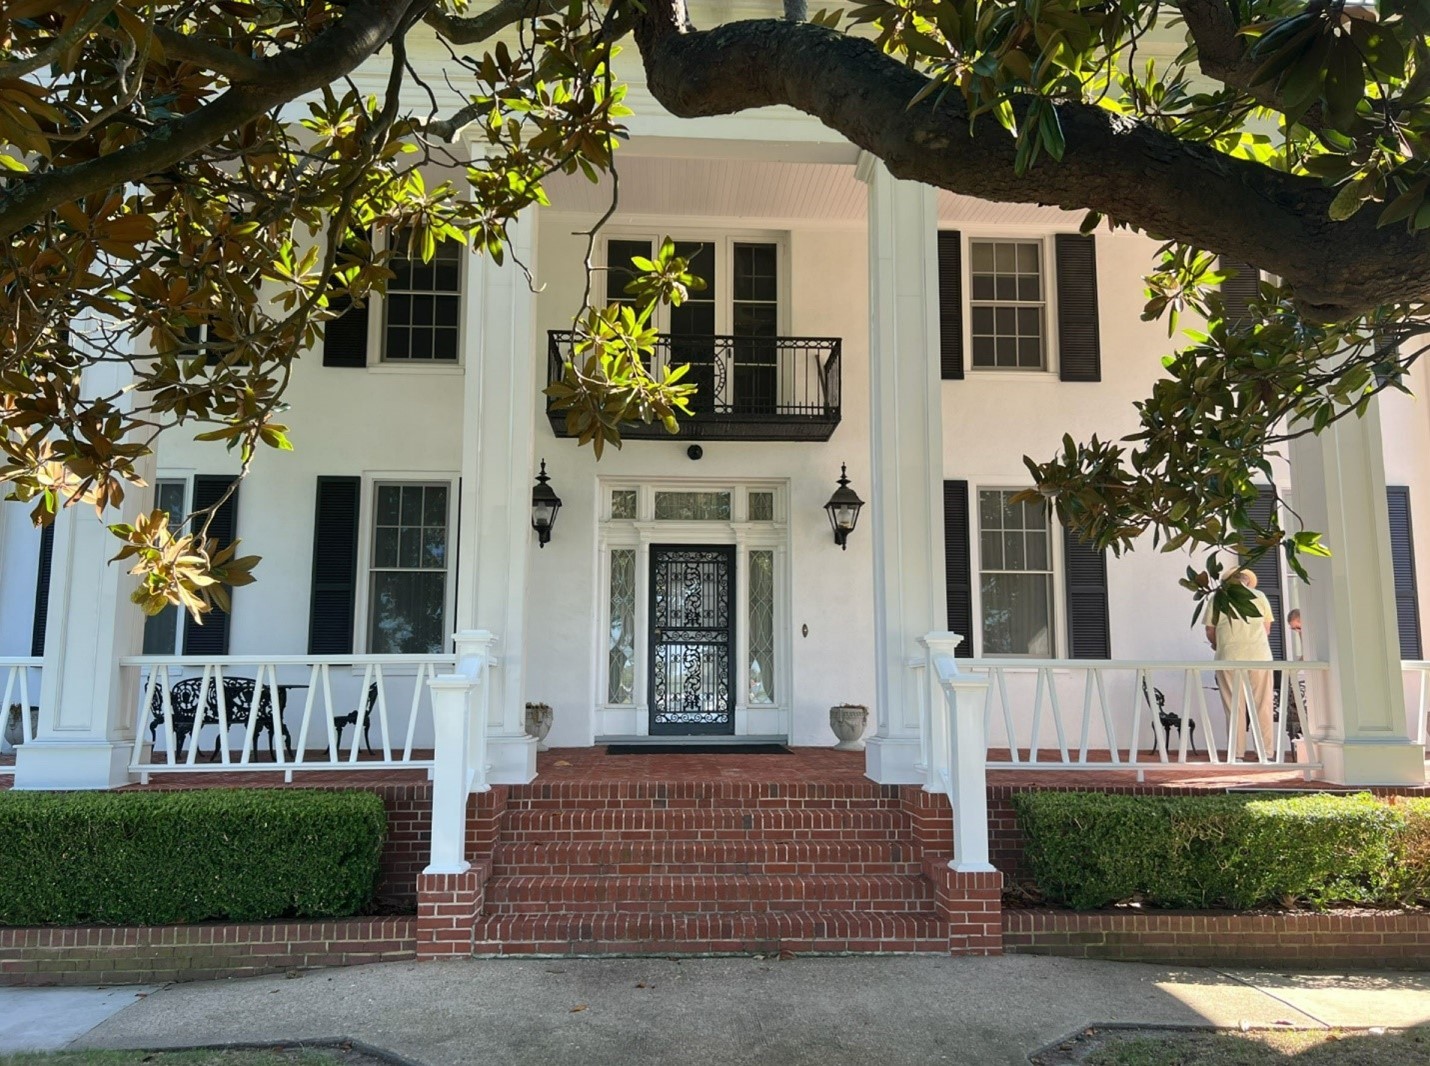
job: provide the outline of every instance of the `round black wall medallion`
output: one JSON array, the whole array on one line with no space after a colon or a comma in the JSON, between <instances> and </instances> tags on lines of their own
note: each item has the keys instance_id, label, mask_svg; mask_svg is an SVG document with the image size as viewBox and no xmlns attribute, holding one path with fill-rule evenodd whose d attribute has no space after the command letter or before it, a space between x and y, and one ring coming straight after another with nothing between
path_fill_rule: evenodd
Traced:
<instances>
[{"instance_id":1,"label":"round black wall medallion","mask_svg":"<svg viewBox=\"0 0 1430 1066\"><path fill-rule=\"evenodd\" d=\"M692 444L687 448L686 453L689 459L696 461L700 460L704 454L702 446L696 444Z\"/></svg>"}]
</instances>

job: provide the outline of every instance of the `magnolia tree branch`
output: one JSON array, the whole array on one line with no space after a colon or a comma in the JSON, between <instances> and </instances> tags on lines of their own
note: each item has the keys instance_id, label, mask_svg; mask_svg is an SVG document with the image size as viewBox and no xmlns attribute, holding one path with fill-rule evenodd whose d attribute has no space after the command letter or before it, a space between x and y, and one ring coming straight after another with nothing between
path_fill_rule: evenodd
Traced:
<instances>
[{"instance_id":1,"label":"magnolia tree branch","mask_svg":"<svg viewBox=\"0 0 1430 1066\"><path fill-rule=\"evenodd\" d=\"M1271 83L1253 84L1253 76L1259 64L1251 56L1247 38L1239 34L1240 24L1235 13L1227 0L1174 0L1173 5L1183 17L1188 31L1197 48L1198 66L1204 75L1228 87L1245 93L1261 106L1275 110L1281 107L1281 102ZM1322 126L1321 108L1315 105L1299 121L1310 129Z\"/></svg>"},{"instance_id":2,"label":"magnolia tree branch","mask_svg":"<svg viewBox=\"0 0 1430 1066\"><path fill-rule=\"evenodd\" d=\"M560 11L565 6L555 0L500 0L490 8L476 15L461 17L453 15L442 8L439 1L424 16L425 22L452 44L461 45L480 43L504 29L521 21Z\"/></svg>"},{"instance_id":3,"label":"magnolia tree branch","mask_svg":"<svg viewBox=\"0 0 1430 1066\"><path fill-rule=\"evenodd\" d=\"M909 106L929 79L878 49L873 43L818 26L777 19L734 22L706 31L682 30L678 0L650 0L635 33L654 98L678 117L713 116L776 104L793 105L882 160L894 176L993 201L1049 204L1072 210L1094 210L1144 231L1255 264L1286 279L1307 316L1329 320L1344 318L1392 301L1430 298L1430 233L1376 228L1374 212L1361 212L1346 222L1332 222L1327 212L1334 193L1317 181L1228 156L1092 105L1068 102L1057 107L1067 146L1062 161L1041 161L1020 175L1014 165L1015 141L989 117L970 127L967 108L956 90Z\"/></svg>"},{"instance_id":4,"label":"magnolia tree branch","mask_svg":"<svg viewBox=\"0 0 1430 1066\"><path fill-rule=\"evenodd\" d=\"M432 0L411 0L389 3L379 0L352 0L338 21L305 46L257 61L263 71L251 82L238 83L192 113L156 128L141 140L112 154L45 172L12 183L0 197L0 237L9 238L62 203L74 201L94 191L111 188L158 173L202 151L230 131L245 125L277 106L347 75L387 43L417 9L424 9Z\"/></svg>"}]
</instances>

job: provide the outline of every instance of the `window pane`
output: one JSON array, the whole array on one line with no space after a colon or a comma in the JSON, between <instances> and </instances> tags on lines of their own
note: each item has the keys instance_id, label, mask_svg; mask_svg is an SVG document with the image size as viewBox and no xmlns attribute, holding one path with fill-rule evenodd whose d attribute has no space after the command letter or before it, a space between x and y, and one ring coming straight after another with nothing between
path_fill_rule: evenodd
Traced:
<instances>
[{"instance_id":1,"label":"window pane","mask_svg":"<svg viewBox=\"0 0 1430 1066\"><path fill-rule=\"evenodd\" d=\"M378 567L393 568L398 565L398 550L400 535L400 530L396 527L378 527L375 532L374 542L373 565Z\"/></svg>"},{"instance_id":2,"label":"window pane","mask_svg":"<svg viewBox=\"0 0 1430 1066\"><path fill-rule=\"evenodd\" d=\"M730 520L730 492L656 492L654 516L656 520Z\"/></svg>"},{"instance_id":3,"label":"window pane","mask_svg":"<svg viewBox=\"0 0 1430 1066\"><path fill-rule=\"evenodd\" d=\"M422 520L424 525L441 527L445 529L447 521L447 489L442 486L428 486L423 489L423 509Z\"/></svg>"},{"instance_id":4,"label":"window pane","mask_svg":"<svg viewBox=\"0 0 1430 1066\"><path fill-rule=\"evenodd\" d=\"M374 654L436 654L442 652L445 642L444 605L445 573L441 571L377 571L372 576L372 598L369 649Z\"/></svg>"},{"instance_id":5,"label":"window pane","mask_svg":"<svg viewBox=\"0 0 1430 1066\"><path fill-rule=\"evenodd\" d=\"M637 490L614 490L612 494L611 515L612 519L632 519L636 518L637 498Z\"/></svg>"},{"instance_id":6,"label":"window pane","mask_svg":"<svg viewBox=\"0 0 1430 1066\"><path fill-rule=\"evenodd\" d=\"M1043 574L999 574L983 574L981 583L984 645L983 652L989 655L1025 655L1045 658L1051 656L1049 575Z\"/></svg>"},{"instance_id":7,"label":"window pane","mask_svg":"<svg viewBox=\"0 0 1430 1066\"><path fill-rule=\"evenodd\" d=\"M652 251L649 240L610 240L607 246L607 263L608 267L606 285L607 300L611 302L620 302L629 300L624 291L625 287L632 279L635 270L630 260L636 256L650 259Z\"/></svg>"},{"instance_id":8,"label":"window pane","mask_svg":"<svg viewBox=\"0 0 1430 1066\"><path fill-rule=\"evenodd\" d=\"M378 487L377 494L377 507L376 511L377 521L380 525L396 525L399 521L401 490L400 486L392 485L383 485Z\"/></svg>"},{"instance_id":9,"label":"window pane","mask_svg":"<svg viewBox=\"0 0 1430 1066\"><path fill-rule=\"evenodd\" d=\"M994 342L990 337L975 337L973 339L973 365L981 367L995 367Z\"/></svg>"},{"instance_id":10,"label":"window pane","mask_svg":"<svg viewBox=\"0 0 1430 1066\"><path fill-rule=\"evenodd\" d=\"M773 569L774 552L766 550L749 552L749 645L750 651L749 702L753 704L769 704L775 701L774 582Z\"/></svg>"},{"instance_id":11,"label":"window pane","mask_svg":"<svg viewBox=\"0 0 1430 1066\"><path fill-rule=\"evenodd\" d=\"M610 628L608 643L608 683L607 702L614 704L627 704L633 700L635 662L634 645L636 570L636 553L634 549L616 549L611 552L611 578L609 604Z\"/></svg>"},{"instance_id":12,"label":"window pane","mask_svg":"<svg viewBox=\"0 0 1430 1066\"><path fill-rule=\"evenodd\" d=\"M749 520L754 521L774 521L774 497L772 492L750 492L748 498Z\"/></svg>"},{"instance_id":13,"label":"window pane","mask_svg":"<svg viewBox=\"0 0 1430 1066\"><path fill-rule=\"evenodd\" d=\"M973 241L971 245L971 263L973 271L977 272L990 273L994 270L994 262L993 243L985 241Z\"/></svg>"}]
</instances>

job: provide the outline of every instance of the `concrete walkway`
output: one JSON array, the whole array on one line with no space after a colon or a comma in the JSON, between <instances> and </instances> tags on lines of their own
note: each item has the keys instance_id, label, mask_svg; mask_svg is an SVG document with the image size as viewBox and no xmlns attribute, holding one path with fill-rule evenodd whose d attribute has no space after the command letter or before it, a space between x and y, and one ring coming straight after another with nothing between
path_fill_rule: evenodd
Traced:
<instances>
[{"instance_id":1,"label":"concrete walkway","mask_svg":"<svg viewBox=\"0 0 1430 1066\"><path fill-rule=\"evenodd\" d=\"M38 989L18 989L0 988L0 1052L58 1050L68 1045L106 1019L139 1001L155 990L147 986L129 986L124 988L90 989L46 988Z\"/></svg>"},{"instance_id":2,"label":"concrete walkway","mask_svg":"<svg viewBox=\"0 0 1430 1066\"><path fill-rule=\"evenodd\" d=\"M628 1066L679 1062L684 1066L757 1064L1022 1064L1031 1053L1089 1024L1108 1023L1184 1026L1408 1026L1430 1022L1430 974L1296 976L1014 956L998 960L907 957L776 960L753 959L493 960L379 966L309 972L293 980L279 977L169 987L147 996L92 1028L71 1047L152 1048L200 1044L352 1038L429 1066L450 1064Z\"/></svg>"}]
</instances>

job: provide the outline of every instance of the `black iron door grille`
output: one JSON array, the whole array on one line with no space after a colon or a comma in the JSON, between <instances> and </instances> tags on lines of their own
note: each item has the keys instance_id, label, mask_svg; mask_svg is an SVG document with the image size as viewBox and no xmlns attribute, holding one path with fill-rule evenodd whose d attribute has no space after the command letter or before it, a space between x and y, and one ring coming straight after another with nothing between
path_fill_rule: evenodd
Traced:
<instances>
[{"instance_id":1,"label":"black iron door grille","mask_svg":"<svg viewBox=\"0 0 1430 1066\"><path fill-rule=\"evenodd\" d=\"M731 735L734 731L733 684L734 636L734 546L651 546L650 735Z\"/></svg>"}]
</instances>

